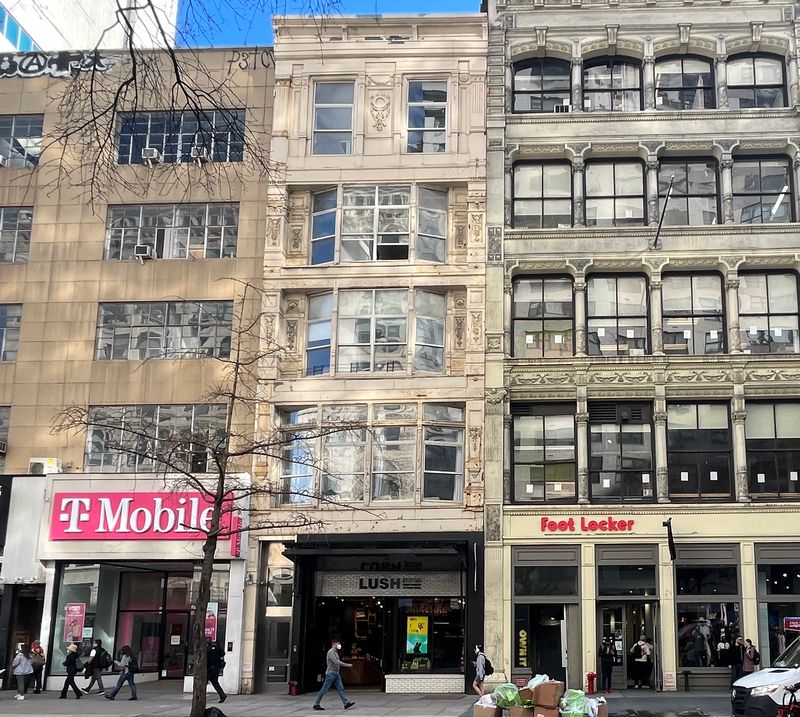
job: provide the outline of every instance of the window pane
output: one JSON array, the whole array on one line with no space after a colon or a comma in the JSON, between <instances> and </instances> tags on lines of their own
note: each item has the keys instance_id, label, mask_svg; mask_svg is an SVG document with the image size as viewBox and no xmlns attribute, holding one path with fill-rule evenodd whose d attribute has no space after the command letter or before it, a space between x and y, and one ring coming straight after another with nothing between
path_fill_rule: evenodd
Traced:
<instances>
[{"instance_id":1,"label":"window pane","mask_svg":"<svg viewBox=\"0 0 800 717\"><path fill-rule=\"evenodd\" d=\"M593 162L587 164L585 168L585 173L586 191L587 197L598 196L608 196L613 192L614 184L614 165L610 163L597 163Z\"/></svg>"},{"instance_id":2,"label":"window pane","mask_svg":"<svg viewBox=\"0 0 800 717\"><path fill-rule=\"evenodd\" d=\"M755 58L755 84L760 85L781 84L783 80L783 66L782 62L776 59L761 57Z\"/></svg>"},{"instance_id":3,"label":"window pane","mask_svg":"<svg viewBox=\"0 0 800 717\"><path fill-rule=\"evenodd\" d=\"M767 286L769 294L769 311L772 313L796 313L798 309L797 294L797 280L795 274L772 274L767 276Z\"/></svg>"},{"instance_id":4,"label":"window pane","mask_svg":"<svg viewBox=\"0 0 800 717\"><path fill-rule=\"evenodd\" d=\"M342 83L317 83L315 86L315 103L320 104L347 104L353 102L353 90L354 86L352 82L346 82Z\"/></svg>"},{"instance_id":5,"label":"window pane","mask_svg":"<svg viewBox=\"0 0 800 717\"><path fill-rule=\"evenodd\" d=\"M515 167L514 176L514 193L515 197L542 197L543 165L523 164Z\"/></svg>"},{"instance_id":6,"label":"window pane","mask_svg":"<svg viewBox=\"0 0 800 717\"><path fill-rule=\"evenodd\" d=\"M570 165L546 165L544 175L544 196L549 197L571 197L572 193L572 173Z\"/></svg>"},{"instance_id":7,"label":"window pane","mask_svg":"<svg viewBox=\"0 0 800 717\"><path fill-rule=\"evenodd\" d=\"M619 315L631 315L642 316L647 314L646 282L643 277L620 277L617 281L618 309Z\"/></svg>"},{"instance_id":8,"label":"window pane","mask_svg":"<svg viewBox=\"0 0 800 717\"><path fill-rule=\"evenodd\" d=\"M514 594L518 596L573 596L578 595L578 566L517 566L514 570Z\"/></svg>"},{"instance_id":9,"label":"window pane","mask_svg":"<svg viewBox=\"0 0 800 717\"><path fill-rule=\"evenodd\" d=\"M745 428L747 439L775 439L774 410L772 404L752 403L747 404Z\"/></svg>"},{"instance_id":10,"label":"window pane","mask_svg":"<svg viewBox=\"0 0 800 717\"><path fill-rule=\"evenodd\" d=\"M600 565L598 569L598 594L602 596L623 596L628 597L632 595L651 596L656 595L656 583L655 566L622 566Z\"/></svg>"},{"instance_id":11,"label":"window pane","mask_svg":"<svg viewBox=\"0 0 800 717\"><path fill-rule=\"evenodd\" d=\"M662 303L664 314L690 314L692 311L692 295L691 291L692 279L689 275L681 276L672 275L664 277L662 287Z\"/></svg>"},{"instance_id":12,"label":"window pane","mask_svg":"<svg viewBox=\"0 0 800 717\"><path fill-rule=\"evenodd\" d=\"M637 163L617 163L615 171L615 193L617 196L624 195L641 195L643 192L643 175L642 166Z\"/></svg>"}]
</instances>

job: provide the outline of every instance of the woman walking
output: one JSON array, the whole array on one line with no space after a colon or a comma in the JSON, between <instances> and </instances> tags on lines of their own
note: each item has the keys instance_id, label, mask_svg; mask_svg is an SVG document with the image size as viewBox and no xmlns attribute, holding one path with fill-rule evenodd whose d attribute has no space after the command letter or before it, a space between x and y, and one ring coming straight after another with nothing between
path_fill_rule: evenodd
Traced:
<instances>
[{"instance_id":1,"label":"woman walking","mask_svg":"<svg viewBox=\"0 0 800 717\"><path fill-rule=\"evenodd\" d=\"M60 694L59 699L66 699L68 688L72 688L75 694L76 699L81 699L82 693L75 683L75 675L80 671L81 667L78 663L78 657L77 653L78 649L76 644L70 644L67 649L67 653L66 658L62 664L65 666L67 675L66 680Z\"/></svg>"},{"instance_id":2,"label":"woman walking","mask_svg":"<svg viewBox=\"0 0 800 717\"><path fill-rule=\"evenodd\" d=\"M12 665L13 673L16 678L18 695L15 695L15 699L21 700L25 699L24 695L27 689L31 676L33 672L32 657L29 645L26 643L21 645L20 649L15 656Z\"/></svg>"},{"instance_id":3,"label":"woman walking","mask_svg":"<svg viewBox=\"0 0 800 717\"><path fill-rule=\"evenodd\" d=\"M135 673L138 671L138 662L129 645L126 645L120 648L119 658L113 662L121 671L117 684L111 694L105 694L106 699L113 700L126 682L129 684L131 693L130 701L137 700L137 690L134 678Z\"/></svg>"},{"instance_id":4,"label":"woman walking","mask_svg":"<svg viewBox=\"0 0 800 717\"><path fill-rule=\"evenodd\" d=\"M43 670L46 663L46 654L39 640L32 642L31 654L32 652L32 659L34 690L34 694L39 694L43 688Z\"/></svg>"}]
</instances>

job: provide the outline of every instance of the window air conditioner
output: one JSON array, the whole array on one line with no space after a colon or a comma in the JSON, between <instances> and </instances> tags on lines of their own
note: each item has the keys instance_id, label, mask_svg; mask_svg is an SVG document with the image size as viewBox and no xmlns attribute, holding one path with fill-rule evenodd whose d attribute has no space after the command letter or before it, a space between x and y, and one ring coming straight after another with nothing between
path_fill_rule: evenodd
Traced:
<instances>
[{"instance_id":1,"label":"window air conditioner","mask_svg":"<svg viewBox=\"0 0 800 717\"><path fill-rule=\"evenodd\" d=\"M52 457L29 458L29 462L28 473L34 475L44 475L58 473L62 473L62 467L60 459Z\"/></svg>"},{"instance_id":2,"label":"window air conditioner","mask_svg":"<svg viewBox=\"0 0 800 717\"><path fill-rule=\"evenodd\" d=\"M137 244L134 248L134 256L141 260L148 260L156 258L156 255L152 246L144 244Z\"/></svg>"},{"instance_id":3,"label":"window air conditioner","mask_svg":"<svg viewBox=\"0 0 800 717\"><path fill-rule=\"evenodd\" d=\"M555 105L553 109L553 113L567 113L572 111L572 105Z\"/></svg>"},{"instance_id":4,"label":"window air conditioner","mask_svg":"<svg viewBox=\"0 0 800 717\"><path fill-rule=\"evenodd\" d=\"M161 153L157 148L149 147L144 147L141 152L141 158L149 165L155 164L159 163L163 161L163 157Z\"/></svg>"},{"instance_id":5,"label":"window air conditioner","mask_svg":"<svg viewBox=\"0 0 800 717\"><path fill-rule=\"evenodd\" d=\"M3 156L0 156L0 167L4 167L7 166L8 162L7 158Z\"/></svg>"},{"instance_id":6,"label":"window air conditioner","mask_svg":"<svg viewBox=\"0 0 800 717\"><path fill-rule=\"evenodd\" d=\"M191 158L199 164L211 161L211 153L208 147L202 146L192 146L190 152Z\"/></svg>"}]
</instances>

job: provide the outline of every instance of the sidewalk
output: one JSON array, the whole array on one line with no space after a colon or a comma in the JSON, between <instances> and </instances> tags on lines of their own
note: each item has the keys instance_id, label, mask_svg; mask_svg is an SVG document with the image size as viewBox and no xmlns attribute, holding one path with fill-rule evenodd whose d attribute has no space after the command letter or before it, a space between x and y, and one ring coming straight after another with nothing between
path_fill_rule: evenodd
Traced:
<instances>
[{"instance_id":1,"label":"sidewalk","mask_svg":"<svg viewBox=\"0 0 800 717\"><path fill-rule=\"evenodd\" d=\"M127 700L129 693L126 686L113 703L98 695L85 696L79 702L71 696L66 700L58 700L58 692L49 692L38 695L29 694L24 701L13 700L15 691L0 691L0 717L22 715L32 717L188 717L191 696L178 691L178 685L172 682L146 683L139 687L139 701ZM730 717L730 700L727 692L673 692L628 691L611 694L608 699L610 714L616 717ZM476 697L472 695L388 695L374 691L348 690L348 694L357 705L346 712L349 717L470 717ZM312 709L314 693L293 697L281 692L256 695L231 695L221 708L226 717L315 717L320 714ZM323 700L326 715L339 717L345 713L335 691ZM209 695L208 706L218 706L217 695Z\"/></svg>"}]
</instances>

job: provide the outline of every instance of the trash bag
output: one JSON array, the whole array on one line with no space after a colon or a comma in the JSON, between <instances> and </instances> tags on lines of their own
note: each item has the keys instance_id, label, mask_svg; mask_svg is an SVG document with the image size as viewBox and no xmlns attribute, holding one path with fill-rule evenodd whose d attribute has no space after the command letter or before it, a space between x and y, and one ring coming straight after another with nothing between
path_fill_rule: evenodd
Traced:
<instances>
[{"instance_id":1,"label":"trash bag","mask_svg":"<svg viewBox=\"0 0 800 717\"><path fill-rule=\"evenodd\" d=\"M227 717L218 707L211 707L206 709L204 713L204 717Z\"/></svg>"},{"instance_id":2,"label":"trash bag","mask_svg":"<svg viewBox=\"0 0 800 717\"><path fill-rule=\"evenodd\" d=\"M585 694L582 690L576 690L570 689L565 694L561 701L559 713L564 717L582 717L588 713L590 709L589 702Z\"/></svg>"},{"instance_id":3,"label":"trash bag","mask_svg":"<svg viewBox=\"0 0 800 717\"><path fill-rule=\"evenodd\" d=\"M535 689L538 685L551 680L547 674L536 674L532 679L528 681L527 686L531 690Z\"/></svg>"},{"instance_id":4,"label":"trash bag","mask_svg":"<svg viewBox=\"0 0 800 717\"><path fill-rule=\"evenodd\" d=\"M482 696L476 703L479 706L484 707L495 708L497 705L496 698L493 693L489 693Z\"/></svg>"},{"instance_id":5,"label":"trash bag","mask_svg":"<svg viewBox=\"0 0 800 717\"><path fill-rule=\"evenodd\" d=\"M606 703L606 698L600 696L596 698L587 698L588 709L587 711L588 717L597 717L600 705Z\"/></svg>"},{"instance_id":6,"label":"trash bag","mask_svg":"<svg viewBox=\"0 0 800 717\"><path fill-rule=\"evenodd\" d=\"M517 686L513 684L508 683L504 684L501 684L496 687L494 693L496 700L497 706L505 709L509 709L514 706L517 706L521 704L521 700L519 696L519 690Z\"/></svg>"}]
</instances>

